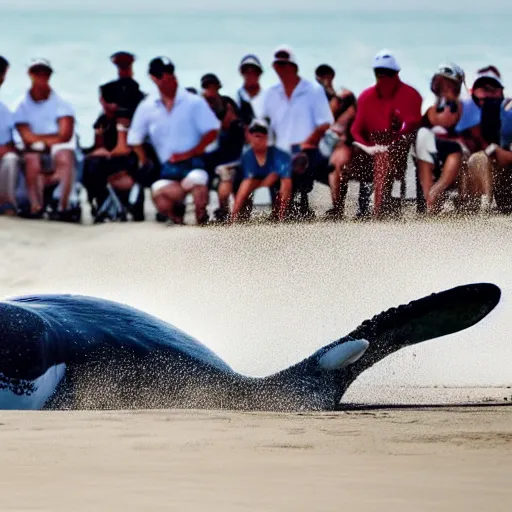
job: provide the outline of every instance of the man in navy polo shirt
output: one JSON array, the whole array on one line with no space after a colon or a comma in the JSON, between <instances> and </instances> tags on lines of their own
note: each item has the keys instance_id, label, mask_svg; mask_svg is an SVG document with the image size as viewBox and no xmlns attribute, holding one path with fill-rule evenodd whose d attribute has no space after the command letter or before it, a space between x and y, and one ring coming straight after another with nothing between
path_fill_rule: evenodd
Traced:
<instances>
[{"instance_id":1,"label":"man in navy polo shirt","mask_svg":"<svg viewBox=\"0 0 512 512\"><path fill-rule=\"evenodd\" d=\"M182 224L185 211L184 201L187 194L191 193L194 199L197 224L205 224L208 220L206 209L208 201L208 177L203 160L205 149L217 139L220 123L204 98L189 92L178 84L173 63L167 57L157 57L150 62L149 74L159 91L158 96L151 95L143 100L136 109L128 135L128 144L133 147L138 157L140 166L145 166L147 157L142 145L148 136L161 164L160 178L151 186L152 198L159 213L168 216L175 224Z\"/></svg>"},{"instance_id":2,"label":"man in navy polo shirt","mask_svg":"<svg viewBox=\"0 0 512 512\"><path fill-rule=\"evenodd\" d=\"M292 193L292 178L291 155L273 146L268 147L268 135L269 129L267 123L262 120L254 119L248 129L248 137L250 148L243 155L241 160L242 182L237 192L232 213L232 220L236 221L239 213L252 193L259 188L267 187L279 191L274 205L274 212L281 221L285 218Z\"/></svg>"}]
</instances>

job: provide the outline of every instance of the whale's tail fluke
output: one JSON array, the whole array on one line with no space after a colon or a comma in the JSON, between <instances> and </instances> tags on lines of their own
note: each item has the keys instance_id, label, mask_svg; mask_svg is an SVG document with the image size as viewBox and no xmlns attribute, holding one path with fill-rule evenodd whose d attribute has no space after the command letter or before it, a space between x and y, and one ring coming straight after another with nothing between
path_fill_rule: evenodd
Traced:
<instances>
[{"instance_id":1,"label":"whale's tail fluke","mask_svg":"<svg viewBox=\"0 0 512 512\"><path fill-rule=\"evenodd\" d=\"M362 372L392 353L404 347L459 332L475 325L488 315L499 303L501 296L501 291L498 286L488 283L477 283L457 287L430 295L401 306L387 310L364 322L348 335L352 337L361 337L369 341L370 345L363 358L349 368L350 373L355 374L354 379Z\"/></svg>"},{"instance_id":2,"label":"whale's tail fluke","mask_svg":"<svg viewBox=\"0 0 512 512\"><path fill-rule=\"evenodd\" d=\"M473 326L489 314L499 303L501 296L500 288L492 284L480 283L461 286L422 298L396 308L392 308L364 322L345 337L321 349L305 360L269 378L271 382L278 382L286 388L293 387L296 394L303 399L303 408L323 410L337 408L342 397L352 382L363 372L387 356L406 346L437 338L458 332Z\"/></svg>"}]
</instances>

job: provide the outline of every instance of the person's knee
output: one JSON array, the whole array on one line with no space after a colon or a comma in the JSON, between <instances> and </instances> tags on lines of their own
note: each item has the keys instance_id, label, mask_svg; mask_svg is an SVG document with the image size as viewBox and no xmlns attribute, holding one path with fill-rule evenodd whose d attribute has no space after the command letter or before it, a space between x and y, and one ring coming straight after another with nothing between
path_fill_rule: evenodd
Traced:
<instances>
[{"instance_id":1,"label":"person's knee","mask_svg":"<svg viewBox=\"0 0 512 512\"><path fill-rule=\"evenodd\" d=\"M39 154L28 153L30 154L25 154L23 158L25 166L25 174L30 175L38 174L41 170L41 158Z\"/></svg>"},{"instance_id":2,"label":"person's knee","mask_svg":"<svg viewBox=\"0 0 512 512\"><path fill-rule=\"evenodd\" d=\"M486 167L488 167L490 162L489 158L484 151L480 151L473 154L469 157L467 165L471 169Z\"/></svg>"},{"instance_id":3,"label":"person's knee","mask_svg":"<svg viewBox=\"0 0 512 512\"><path fill-rule=\"evenodd\" d=\"M200 169L194 169L188 173L186 177L182 180L181 184L184 190L188 192L197 187L207 187L209 179L208 173L204 170Z\"/></svg>"},{"instance_id":4,"label":"person's knee","mask_svg":"<svg viewBox=\"0 0 512 512\"><path fill-rule=\"evenodd\" d=\"M59 171L68 175L72 172L73 168L74 160L74 153L70 150L60 150L53 155L53 163L54 169Z\"/></svg>"},{"instance_id":5,"label":"person's knee","mask_svg":"<svg viewBox=\"0 0 512 512\"><path fill-rule=\"evenodd\" d=\"M14 152L9 152L4 155L0 160L0 168L8 172L17 172L19 168L20 162L20 158Z\"/></svg>"},{"instance_id":6,"label":"person's knee","mask_svg":"<svg viewBox=\"0 0 512 512\"><path fill-rule=\"evenodd\" d=\"M416 157L418 160L433 164L435 163L435 156L437 152L435 137L434 133L430 130L426 128L422 127L418 131L416 139L415 148Z\"/></svg>"}]
</instances>

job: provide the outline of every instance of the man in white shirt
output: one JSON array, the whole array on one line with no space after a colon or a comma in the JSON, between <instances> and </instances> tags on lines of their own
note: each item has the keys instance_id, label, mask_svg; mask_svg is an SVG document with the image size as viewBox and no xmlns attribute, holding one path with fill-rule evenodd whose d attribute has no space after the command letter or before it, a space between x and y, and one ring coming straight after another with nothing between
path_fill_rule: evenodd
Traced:
<instances>
[{"instance_id":1,"label":"man in white shirt","mask_svg":"<svg viewBox=\"0 0 512 512\"><path fill-rule=\"evenodd\" d=\"M27 191L30 204L30 217L39 218L43 216L43 196L45 187L60 182L61 189L59 209L54 218L62 221L75 214L69 209L69 199L74 179L76 141L74 137L75 112L70 104L63 99L51 88L49 84L53 69L49 61L42 59L34 59L29 66L28 73L32 83L31 87L14 111L14 123L23 143Z\"/></svg>"},{"instance_id":2,"label":"man in white shirt","mask_svg":"<svg viewBox=\"0 0 512 512\"><path fill-rule=\"evenodd\" d=\"M13 139L13 119L12 114L5 104L0 101L0 214L12 215L16 213L16 198L15 193L18 175L18 158L16 154ZM3 84L9 68L9 62L4 57L0 56L0 86Z\"/></svg>"},{"instance_id":3,"label":"man in white shirt","mask_svg":"<svg viewBox=\"0 0 512 512\"><path fill-rule=\"evenodd\" d=\"M185 210L184 201L187 194L192 193L195 205L197 224L205 224L208 220L206 209L209 197L208 188L209 179L202 157L207 147L216 140L220 127L219 121L204 98L189 92L178 84L173 63L167 57L157 57L149 63L149 74L159 91L157 96L152 95L143 100L136 109L128 134L128 144L132 146L138 157L140 166L146 165L147 157L143 147L144 141L148 138L156 153L161 164L160 177L152 186L152 198L159 213L168 216L175 224L182 224Z\"/></svg>"},{"instance_id":4,"label":"man in white shirt","mask_svg":"<svg viewBox=\"0 0 512 512\"><path fill-rule=\"evenodd\" d=\"M271 87L266 91L263 104L263 117L270 119L270 123L275 139L275 146L294 155L293 168L294 192L300 192L300 216L311 216L312 212L309 207L307 194L312 190L316 175L328 164L318 150L318 145L323 135L334 122L333 115L324 90L318 83L314 83L299 77L299 68L293 50L287 46L280 46L274 51L273 67L281 82Z\"/></svg>"}]
</instances>

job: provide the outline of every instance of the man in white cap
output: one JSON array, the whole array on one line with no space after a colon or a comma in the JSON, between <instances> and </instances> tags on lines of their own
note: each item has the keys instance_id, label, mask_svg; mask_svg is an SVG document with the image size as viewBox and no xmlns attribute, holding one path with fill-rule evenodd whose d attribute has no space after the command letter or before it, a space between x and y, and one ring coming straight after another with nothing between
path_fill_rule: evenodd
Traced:
<instances>
[{"instance_id":1,"label":"man in white cap","mask_svg":"<svg viewBox=\"0 0 512 512\"><path fill-rule=\"evenodd\" d=\"M360 179L373 181L374 197L374 213L377 217L388 213L393 181L402 176L406 168L408 153L416 132L421 123L421 113L422 97L414 88L402 82L399 77L400 66L393 54L388 50L382 50L375 55L372 65L376 80L376 84L362 92L358 100L357 113L351 131L355 146L363 151L355 154L355 158L362 157L355 161L343 176L341 181L346 181L351 176L355 175Z\"/></svg>"},{"instance_id":2,"label":"man in white cap","mask_svg":"<svg viewBox=\"0 0 512 512\"><path fill-rule=\"evenodd\" d=\"M73 107L52 89L49 82L53 72L50 62L45 59L35 59L29 64L28 71L31 82L31 87L16 108L14 114L14 123L24 145L25 176L28 196L30 204L30 217L39 218L43 216L43 195L45 187L60 182L61 189L59 209L53 218L57 220L72 220L75 214L69 207L69 199L74 179L76 139L74 137L75 113Z\"/></svg>"},{"instance_id":3,"label":"man in white cap","mask_svg":"<svg viewBox=\"0 0 512 512\"><path fill-rule=\"evenodd\" d=\"M270 126L275 138L275 146L294 155L293 175L294 192L300 192L300 216L311 216L312 212L309 207L307 194L312 190L316 174L319 168L328 164L318 150L318 144L325 132L334 122L333 115L323 87L316 82L311 82L299 76L299 67L293 50L288 46L283 45L275 49L273 57L273 67L281 82L267 89L264 100L262 116L270 120Z\"/></svg>"},{"instance_id":4,"label":"man in white cap","mask_svg":"<svg viewBox=\"0 0 512 512\"><path fill-rule=\"evenodd\" d=\"M261 63L257 56L249 53L242 58L239 66L239 70L244 80L243 84L237 92L236 99L240 112L240 116L244 124L248 126L254 118L259 118L261 114L263 95L263 91L260 82L260 78L263 73L263 68Z\"/></svg>"},{"instance_id":5,"label":"man in white cap","mask_svg":"<svg viewBox=\"0 0 512 512\"><path fill-rule=\"evenodd\" d=\"M504 87L499 70L493 66L488 66L478 71L471 90L472 100L472 105L465 104L469 112L473 112L469 107L478 106L478 124L475 129L465 131L463 140L473 151L467 162L465 193L463 199L466 210L479 210L482 205L482 194L484 198L484 204L487 209L491 207L494 196L499 213L512 214L512 100L504 97Z\"/></svg>"},{"instance_id":6,"label":"man in white cap","mask_svg":"<svg viewBox=\"0 0 512 512\"><path fill-rule=\"evenodd\" d=\"M0 102L0 214L12 215L16 213L16 201L15 192L18 175L18 158L16 154L13 139L13 115L4 103ZM9 68L9 62L2 56L0 56L0 86L3 84Z\"/></svg>"}]
</instances>

